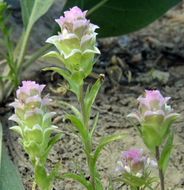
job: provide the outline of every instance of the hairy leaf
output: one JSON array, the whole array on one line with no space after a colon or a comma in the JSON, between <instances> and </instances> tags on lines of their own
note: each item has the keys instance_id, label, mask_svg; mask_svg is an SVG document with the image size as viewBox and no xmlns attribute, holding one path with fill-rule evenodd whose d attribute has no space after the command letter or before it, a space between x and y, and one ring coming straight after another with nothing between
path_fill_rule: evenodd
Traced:
<instances>
[{"instance_id":1,"label":"hairy leaf","mask_svg":"<svg viewBox=\"0 0 184 190\"><path fill-rule=\"evenodd\" d=\"M2 147L2 157L0 173L0 185L1 185L0 189L3 190L24 190L23 183L22 185L21 179L17 170L12 162L9 157L4 147Z\"/></svg>"}]
</instances>

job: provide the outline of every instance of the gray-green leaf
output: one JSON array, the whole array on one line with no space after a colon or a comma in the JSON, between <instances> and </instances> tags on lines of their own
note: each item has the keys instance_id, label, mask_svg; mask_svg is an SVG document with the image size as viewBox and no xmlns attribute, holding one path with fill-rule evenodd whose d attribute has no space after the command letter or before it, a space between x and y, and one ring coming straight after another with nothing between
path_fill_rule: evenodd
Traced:
<instances>
[{"instance_id":1,"label":"gray-green leaf","mask_svg":"<svg viewBox=\"0 0 184 190\"><path fill-rule=\"evenodd\" d=\"M48 11L48 10L54 2L54 0L20 0L21 3L22 17L24 24L25 28L26 27L29 25L30 29L36 21Z\"/></svg>"},{"instance_id":2,"label":"gray-green leaf","mask_svg":"<svg viewBox=\"0 0 184 190\"><path fill-rule=\"evenodd\" d=\"M18 172L16 168L10 159L4 147L2 147L2 159L1 163L0 178L0 189L3 190L24 190L23 183L22 185L21 179Z\"/></svg>"}]
</instances>

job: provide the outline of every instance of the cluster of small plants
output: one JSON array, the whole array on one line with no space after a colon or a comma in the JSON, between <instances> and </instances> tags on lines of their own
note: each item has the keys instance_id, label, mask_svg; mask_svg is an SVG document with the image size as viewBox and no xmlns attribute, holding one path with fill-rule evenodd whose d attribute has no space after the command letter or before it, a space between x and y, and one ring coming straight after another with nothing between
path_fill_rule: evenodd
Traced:
<instances>
[{"instance_id":1,"label":"cluster of small plants","mask_svg":"<svg viewBox=\"0 0 184 190\"><path fill-rule=\"evenodd\" d=\"M101 137L97 145L93 142L99 114L97 113L92 123L90 120L93 104L103 82L105 76L101 73L94 84L86 86L85 79L91 74L95 61L95 55L100 54L100 52L96 45L96 31L99 27L86 18L87 11L83 11L76 6L63 13L65 14L55 21L59 24L60 30L57 35L51 36L46 42L55 46L58 51L51 51L43 57L53 57L62 64L57 67L49 67L44 69L44 71L50 70L56 72L60 75L68 82L70 91L75 95L78 102L77 107L66 102L61 103L71 109L70 113L66 114L65 118L70 121L74 128L74 132L78 135L81 141L84 153L86 157L86 168L88 168L89 179L86 179L85 175L77 173L62 173L57 165L50 171L46 170L47 159L50 151L53 147L62 137L62 133L57 126L52 124L52 118L56 113L49 111L49 104L53 101L47 96L43 97L42 92L45 86L32 81L23 81L21 86L17 89L15 101L10 105L14 107L14 114L9 118L17 124L10 128L20 135L20 141L24 149L29 156L30 161L34 169L34 180L32 190L36 190L37 186L40 190L52 190L55 178L63 180L67 178L80 182L87 190L103 190L105 189L97 162L102 151L106 145L115 141L124 139L126 134L113 134L109 136ZM150 189L154 190L160 187L161 190L165 190L165 182L164 178L173 146L173 139L174 135L172 125L180 115L174 112L168 102L171 97L163 97L159 90L145 90L144 94L137 99L138 103L138 108L127 116L130 118L135 118L139 123L137 130L144 143L150 152L150 156L146 155L142 148L131 148L123 151L120 156L117 166L114 170L117 176L113 180L122 184L126 184L131 190L141 190ZM152 169L157 169L159 177L153 176ZM113 190L113 187L108 188Z\"/></svg>"}]
</instances>

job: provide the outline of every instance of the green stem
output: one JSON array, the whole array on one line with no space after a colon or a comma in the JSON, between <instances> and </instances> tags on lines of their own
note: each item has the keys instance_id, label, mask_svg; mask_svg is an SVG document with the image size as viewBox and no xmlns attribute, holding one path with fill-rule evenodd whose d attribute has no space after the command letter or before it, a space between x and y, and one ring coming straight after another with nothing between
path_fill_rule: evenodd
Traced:
<instances>
[{"instance_id":1,"label":"green stem","mask_svg":"<svg viewBox=\"0 0 184 190\"><path fill-rule=\"evenodd\" d=\"M20 72L23 60L24 60L25 53L26 51L29 38L31 30L31 26L29 24L26 29L25 33L23 33L24 37L23 35L23 40L21 46L20 52L17 63L17 68L19 71Z\"/></svg>"},{"instance_id":2,"label":"green stem","mask_svg":"<svg viewBox=\"0 0 184 190\"><path fill-rule=\"evenodd\" d=\"M81 108L82 116L83 121L84 125L87 129L87 131L89 127L88 126L88 119L86 115L85 104L84 100L84 96L83 85L81 85L80 90L80 95L79 100Z\"/></svg>"},{"instance_id":3,"label":"green stem","mask_svg":"<svg viewBox=\"0 0 184 190\"><path fill-rule=\"evenodd\" d=\"M39 160L41 159L37 158L38 159L32 162L34 166L34 173L36 186L41 190L52 190L52 181L49 174L47 173L45 164L46 164L44 160Z\"/></svg>"},{"instance_id":4,"label":"green stem","mask_svg":"<svg viewBox=\"0 0 184 190\"><path fill-rule=\"evenodd\" d=\"M95 167L93 155L92 150L92 144L90 136L89 137L87 142L85 142L85 146L87 161L88 166L90 174L90 179L93 189L94 190L96 190L95 183ZM86 114L85 106L84 97L83 85L81 85L80 90L80 95L79 100L81 108L83 122L84 124L84 128L85 126L88 131L89 129L89 122L87 117Z\"/></svg>"},{"instance_id":5,"label":"green stem","mask_svg":"<svg viewBox=\"0 0 184 190\"><path fill-rule=\"evenodd\" d=\"M160 184L161 190L165 190L164 177L163 171L160 167L159 165L160 155L159 147L157 146L156 145L155 152L155 156L157 161L158 169L159 167L159 172Z\"/></svg>"}]
</instances>

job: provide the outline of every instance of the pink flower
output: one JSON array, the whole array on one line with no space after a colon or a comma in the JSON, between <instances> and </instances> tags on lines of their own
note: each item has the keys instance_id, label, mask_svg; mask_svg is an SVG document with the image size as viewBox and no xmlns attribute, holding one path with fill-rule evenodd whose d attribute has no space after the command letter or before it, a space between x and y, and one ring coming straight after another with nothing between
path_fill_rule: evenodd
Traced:
<instances>
[{"instance_id":1,"label":"pink flower","mask_svg":"<svg viewBox=\"0 0 184 190\"><path fill-rule=\"evenodd\" d=\"M139 104L142 109L142 111L147 110L155 111L165 109L165 106L168 101L171 98L169 97L165 97L165 98L161 95L160 91L156 90L145 90L145 96L140 96L138 99Z\"/></svg>"},{"instance_id":2,"label":"pink flower","mask_svg":"<svg viewBox=\"0 0 184 190\"><path fill-rule=\"evenodd\" d=\"M56 19L56 21L59 25L62 31L57 34L59 35L50 36L52 37L48 38L46 42L53 44L57 48L58 52L53 52L46 54L49 56L53 56L57 58L63 62L68 70L72 72L77 70L84 70L84 73L88 73L89 74L86 68L90 68L90 72L94 62L94 58L95 54L100 54L100 52L96 46L96 38L97 32L96 34L95 30L100 27L91 23L89 22L91 21L86 18L86 15L87 11L83 11L79 8L75 6L68 11L64 12L64 16L62 16L58 19Z\"/></svg>"},{"instance_id":3,"label":"pink flower","mask_svg":"<svg viewBox=\"0 0 184 190\"><path fill-rule=\"evenodd\" d=\"M116 171L122 172L125 173L130 173L137 176L141 177L145 169L149 166L153 166L154 161L150 160L150 158L146 157L143 153L143 149L133 148L129 150L123 152L121 158L118 162L118 168L117 166Z\"/></svg>"},{"instance_id":4,"label":"pink flower","mask_svg":"<svg viewBox=\"0 0 184 190\"><path fill-rule=\"evenodd\" d=\"M49 97L41 97L41 94L45 86L46 85L40 85L38 84L34 81L24 81L22 82L22 86L20 86L16 92L16 96L17 96L14 102L9 105L12 106L13 106L15 110L15 114L11 117L10 116L10 120L16 121L21 121L21 125L23 121L27 126L32 128L34 124L41 124L41 118L42 118L45 111L45 109L46 105L51 101L47 98ZM31 120L29 119L30 117L31 119ZM37 122L40 121L39 123Z\"/></svg>"},{"instance_id":5,"label":"pink flower","mask_svg":"<svg viewBox=\"0 0 184 190\"><path fill-rule=\"evenodd\" d=\"M44 154L45 155L48 150L50 140L52 139L51 134L57 127L52 125L52 118L55 112L49 112L47 109L48 103L49 105L50 100L48 96L42 97L42 92L45 86L46 85L41 85L33 81L23 81L21 86L18 89L16 93L16 97L14 102L9 105L14 107L15 113L8 119L16 122L16 125L10 128L20 134L22 138L21 141L26 151L29 155L32 162L37 157L41 158Z\"/></svg>"},{"instance_id":6,"label":"pink flower","mask_svg":"<svg viewBox=\"0 0 184 190\"><path fill-rule=\"evenodd\" d=\"M160 92L161 91L155 90L145 90L145 94L137 99L139 104L138 110L128 115L128 117L133 117L137 119L140 123L149 122L155 122L159 123L159 125L166 119L172 119L174 117L178 116L178 114L172 112L171 106L167 105L168 101L169 99L170 101L170 97L163 97Z\"/></svg>"},{"instance_id":7,"label":"pink flower","mask_svg":"<svg viewBox=\"0 0 184 190\"><path fill-rule=\"evenodd\" d=\"M142 138L149 149L153 149L157 146L160 146L170 133L171 132L170 128L174 121L178 118L179 114L175 113L172 109L170 105L168 105L168 101L171 97L163 97L159 91L157 90L146 90L144 95L139 97L138 100L137 98L139 104L138 109L128 115L128 117L130 117L134 118L138 120L141 126L139 129Z\"/></svg>"},{"instance_id":8,"label":"pink flower","mask_svg":"<svg viewBox=\"0 0 184 190\"><path fill-rule=\"evenodd\" d=\"M36 83L34 82L36 81L22 81L22 86L18 88L18 91L17 89L16 93L18 100L19 98L23 100L21 101L23 101L28 97L35 95L39 95L40 97L41 93L45 87L45 85L40 85Z\"/></svg>"},{"instance_id":9,"label":"pink flower","mask_svg":"<svg viewBox=\"0 0 184 190\"><path fill-rule=\"evenodd\" d=\"M82 24L87 24L87 23L89 24L86 18L85 19L87 11L82 12L81 9L76 6L72 8L71 7L70 11L66 11L64 12L64 16L62 16L58 19L56 19L56 21L60 26L61 28L71 26L69 25L74 25L75 23L76 22L81 21L84 23Z\"/></svg>"}]
</instances>

